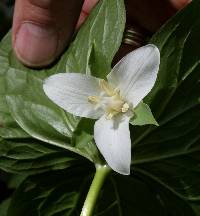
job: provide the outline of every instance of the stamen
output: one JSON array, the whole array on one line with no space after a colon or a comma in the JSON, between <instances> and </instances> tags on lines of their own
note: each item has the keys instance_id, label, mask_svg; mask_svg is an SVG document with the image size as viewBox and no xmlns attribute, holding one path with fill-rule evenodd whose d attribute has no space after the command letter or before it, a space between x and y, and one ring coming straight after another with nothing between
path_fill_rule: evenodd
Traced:
<instances>
[{"instance_id":1,"label":"stamen","mask_svg":"<svg viewBox=\"0 0 200 216\"><path fill-rule=\"evenodd\" d=\"M108 82L102 79L102 80L99 81L100 88L104 91L105 91L105 92L108 96L112 96L116 94L115 90L108 84Z\"/></svg>"},{"instance_id":2,"label":"stamen","mask_svg":"<svg viewBox=\"0 0 200 216\"><path fill-rule=\"evenodd\" d=\"M114 114L112 113L108 113L106 116L107 121L108 120L111 120L113 118Z\"/></svg>"},{"instance_id":3,"label":"stamen","mask_svg":"<svg viewBox=\"0 0 200 216\"><path fill-rule=\"evenodd\" d=\"M110 120L119 113L119 112L112 109L108 109L106 112L106 119L109 120Z\"/></svg>"},{"instance_id":4,"label":"stamen","mask_svg":"<svg viewBox=\"0 0 200 216\"><path fill-rule=\"evenodd\" d=\"M126 113L129 109L129 104L124 101L120 94L120 90L117 88L115 88L106 81L102 79L102 80L99 81L99 85L101 89L103 94L100 94L100 96L89 96L88 98L88 102L89 102L94 105L95 105L94 108L95 109L99 108L104 110L106 115L106 119L110 120L111 119L120 113Z\"/></svg>"},{"instance_id":5,"label":"stamen","mask_svg":"<svg viewBox=\"0 0 200 216\"><path fill-rule=\"evenodd\" d=\"M127 112L129 108L129 104L128 103L124 103L121 110L123 114L124 113Z\"/></svg>"},{"instance_id":6,"label":"stamen","mask_svg":"<svg viewBox=\"0 0 200 216\"><path fill-rule=\"evenodd\" d=\"M98 104L100 100L99 97L95 96L89 96L88 99L89 102L96 105L97 104Z\"/></svg>"}]
</instances>

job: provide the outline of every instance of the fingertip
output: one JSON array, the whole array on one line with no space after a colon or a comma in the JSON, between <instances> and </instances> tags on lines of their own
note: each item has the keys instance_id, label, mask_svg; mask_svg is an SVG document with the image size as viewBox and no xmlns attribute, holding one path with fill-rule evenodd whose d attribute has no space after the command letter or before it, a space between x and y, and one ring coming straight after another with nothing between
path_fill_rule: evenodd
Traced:
<instances>
[{"instance_id":1,"label":"fingertip","mask_svg":"<svg viewBox=\"0 0 200 216\"><path fill-rule=\"evenodd\" d=\"M88 16L91 11L95 6L98 2L100 0L85 0L83 5L81 13L78 21L77 24L76 28L78 29L84 22Z\"/></svg>"},{"instance_id":2,"label":"fingertip","mask_svg":"<svg viewBox=\"0 0 200 216\"><path fill-rule=\"evenodd\" d=\"M87 13L89 13L94 7L98 2L100 0L85 0L83 6L82 10Z\"/></svg>"},{"instance_id":3,"label":"fingertip","mask_svg":"<svg viewBox=\"0 0 200 216\"><path fill-rule=\"evenodd\" d=\"M88 14L83 11L82 10L78 21L76 27L76 29L80 28L80 27L84 22L88 16Z\"/></svg>"},{"instance_id":4,"label":"fingertip","mask_svg":"<svg viewBox=\"0 0 200 216\"><path fill-rule=\"evenodd\" d=\"M179 10L180 9L181 9L191 2L193 0L170 0L172 4L175 8Z\"/></svg>"}]
</instances>

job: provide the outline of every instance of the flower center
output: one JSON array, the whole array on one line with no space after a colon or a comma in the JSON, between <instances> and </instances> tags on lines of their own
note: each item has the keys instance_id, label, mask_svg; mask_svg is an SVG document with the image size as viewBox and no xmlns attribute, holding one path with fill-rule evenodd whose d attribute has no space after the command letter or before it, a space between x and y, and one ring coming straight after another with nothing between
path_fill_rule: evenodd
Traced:
<instances>
[{"instance_id":1,"label":"flower center","mask_svg":"<svg viewBox=\"0 0 200 216\"><path fill-rule=\"evenodd\" d=\"M129 109L129 104L121 97L120 92L119 90L112 87L109 83L104 80L100 80L99 83L101 90L102 90L100 95L98 96L90 96L89 95L88 100L91 104L95 105L95 109L100 108L102 108L105 112L106 113L107 119L111 119L116 115L120 113L126 113Z\"/></svg>"}]
</instances>

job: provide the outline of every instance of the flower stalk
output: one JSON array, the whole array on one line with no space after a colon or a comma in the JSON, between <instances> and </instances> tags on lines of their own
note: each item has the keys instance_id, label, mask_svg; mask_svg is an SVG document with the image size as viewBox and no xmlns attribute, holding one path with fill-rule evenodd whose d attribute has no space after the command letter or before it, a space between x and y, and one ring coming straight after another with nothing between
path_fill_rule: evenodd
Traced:
<instances>
[{"instance_id":1,"label":"flower stalk","mask_svg":"<svg viewBox=\"0 0 200 216\"><path fill-rule=\"evenodd\" d=\"M97 165L96 168L96 172L93 180L88 193L82 209L82 211L80 216L92 216L93 211L100 191L107 176L111 170L107 165L101 166L103 165Z\"/></svg>"}]
</instances>

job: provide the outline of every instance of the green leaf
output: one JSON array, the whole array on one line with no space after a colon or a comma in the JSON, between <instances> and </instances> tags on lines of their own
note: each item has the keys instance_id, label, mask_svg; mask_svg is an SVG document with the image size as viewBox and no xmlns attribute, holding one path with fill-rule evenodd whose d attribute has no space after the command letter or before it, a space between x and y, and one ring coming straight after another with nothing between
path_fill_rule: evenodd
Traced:
<instances>
[{"instance_id":1,"label":"green leaf","mask_svg":"<svg viewBox=\"0 0 200 216\"><path fill-rule=\"evenodd\" d=\"M28 138L29 136L26 132L21 129L20 127L15 121L12 117L9 112L5 113L6 112L1 112L0 115L0 137L8 139L11 139Z\"/></svg>"},{"instance_id":2,"label":"green leaf","mask_svg":"<svg viewBox=\"0 0 200 216\"><path fill-rule=\"evenodd\" d=\"M134 125L143 126L141 125L146 125L150 124L158 126L158 124L153 115L149 106L146 104L142 102L134 109L134 115L132 119L130 121L131 124Z\"/></svg>"},{"instance_id":3,"label":"green leaf","mask_svg":"<svg viewBox=\"0 0 200 216\"><path fill-rule=\"evenodd\" d=\"M184 200L200 200L200 171L199 167L200 159L200 105L199 101L200 87L200 57L199 46L194 39L199 38L200 18L199 20L200 1L193 1L192 3L173 18L153 37L152 42L159 47L161 54L161 63L157 81L153 90L145 101L151 106L153 112L158 118L159 127L136 127L131 129L134 135L134 148L132 165L132 169L142 174L146 179L150 179L167 190Z\"/></svg>"},{"instance_id":4,"label":"green leaf","mask_svg":"<svg viewBox=\"0 0 200 216\"><path fill-rule=\"evenodd\" d=\"M159 48L161 55L161 61L160 68L157 80L155 85L153 89L145 100L146 103L149 104L153 112L157 117L163 114L164 110L166 110L166 107L177 90L178 86L182 84L191 73L195 73L198 78L199 56L198 48L195 38L199 38L200 34L198 30L200 23L198 16L199 1L197 0L188 5L185 9L181 11L175 16L158 32L152 37L151 43L153 43ZM177 98L175 106L180 103L183 107L189 105L183 103L186 99L185 97L190 96L188 91L180 93L181 98ZM191 101L197 103L196 99L198 92L192 96ZM190 88L192 85L190 82Z\"/></svg>"},{"instance_id":5,"label":"green leaf","mask_svg":"<svg viewBox=\"0 0 200 216\"><path fill-rule=\"evenodd\" d=\"M173 216L182 215L193 216L198 215L198 203L200 199L200 172L199 167L200 159L199 155L200 151L200 107L199 102L200 82L200 55L198 42L200 25L199 13L200 9L200 1L196 0L173 18L153 37L152 42L158 46L161 52L161 63L157 83L144 102L150 106L159 123L159 127L146 126L142 127L135 126L130 128L133 142L133 151L132 172L130 176L121 176L113 175L108 180L100 194L100 198L95 211L95 216L104 215L149 216L154 215ZM31 92L41 88L41 82L48 75L59 71L65 67L77 72L83 72L77 63L77 68L75 64L80 61L78 51L73 55L66 53L55 68L40 72L32 71L27 72L10 57L10 65L14 65L21 70L9 70L7 85L10 86L8 100L13 107L12 114L21 126L31 133L37 138L49 143L68 149L72 146L71 150L79 151L90 158L97 153L89 144L84 150L85 142L89 143L93 139L88 126L81 130L83 120L76 119L72 122L75 126L69 136L61 132L60 127L53 123L59 116L60 110L52 108L53 104L49 104L53 113L45 124L45 117L42 122L37 119L42 115L38 111L33 115L35 101L37 107L39 99L33 96ZM8 216L20 216L25 214L46 216L79 215L93 171L90 166L84 162L80 167L72 167L65 170L61 170L28 177L15 192L9 208ZM91 44L81 64L85 65L87 73L93 73L93 69L99 66L99 60L94 59L101 55L97 53L96 42ZM48 139L50 135L49 131L53 132L54 141ZM65 65L67 55L72 59ZM18 81L12 90L14 78ZM35 122L31 120L31 127L29 122L35 115ZM100 5L105 4L110 1L102 1ZM35 84L28 88L28 84L33 82ZM39 106L46 99L42 97ZM28 109L24 106L30 102ZM33 117L28 116L30 110ZM22 112L20 107L25 107ZM32 132L32 124L35 125ZM75 47L76 42L71 47Z\"/></svg>"},{"instance_id":6,"label":"green leaf","mask_svg":"<svg viewBox=\"0 0 200 216\"><path fill-rule=\"evenodd\" d=\"M1 216L7 216L8 207L9 207L11 199L9 199L11 198L7 199L0 204L0 212Z\"/></svg>"},{"instance_id":7,"label":"green leaf","mask_svg":"<svg viewBox=\"0 0 200 216\"><path fill-rule=\"evenodd\" d=\"M97 149L92 140L84 139L85 133L79 132L79 138L75 138L74 133L79 123L80 119L73 116L65 112L48 99L43 90L42 85L45 78L52 74L64 72L73 72L90 73L100 77L104 76L110 71L112 59L119 47L122 39L125 22L125 13L123 0L101 0L93 11L77 35L74 41L56 64L50 68L39 70L35 70L29 69L21 65L16 59L12 51L10 34L1 42L1 48L0 55L2 52L4 56L0 65L3 65L4 71L5 92L8 106L13 118L20 126L25 131L31 136L42 141L77 153L95 162L99 162L99 158ZM85 142L80 145L81 138Z\"/></svg>"},{"instance_id":8,"label":"green leaf","mask_svg":"<svg viewBox=\"0 0 200 216\"><path fill-rule=\"evenodd\" d=\"M24 140L13 140L15 141L1 140L0 143L0 169L9 172L23 174L34 174L44 172L51 170L58 170L66 168L72 165L82 161L81 158L75 156L69 152L65 151L61 148L55 147L39 141L30 139L26 139Z\"/></svg>"},{"instance_id":9,"label":"green leaf","mask_svg":"<svg viewBox=\"0 0 200 216\"><path fill-rule=\"evenodd\" d=\"M70 144L70 138L77 123L77 119L71 115L66 113L49 100L44 93L42 86L42 80L36 77L31 73L19 70L14 69L10 69L7 74L7 102L13 117L25 131L35 138L56 146L76 151ZM16 84L16 78L17 78L19 85Z\"/></svg>"},{"instance_id":10,"label":"green leaf","mask_svg":"<svg viewBox=\"0 0 200 216\"><path fill-rule=\"evenodd\" d=\"M72 141L72 145L75 146L83 152L85 152L85 154L90 155L94 162L95 161L104 161L95 145L94 140L93 129L94 131L94 125L95 121L90 119L82 118L77 126L77 127L73 134Z\"/></svg>"},{"instance_id":11,"label":"green leaf","mask_svg":"<svg viewBox=\"0 0 200 216\"><path fill-rule=\"evenodd\" d=\"M66 64L66 71L71 72L77 72L89 74L92 74L93 76L105 78L106 75L110 72L111 68L111 63L117 50L118 50L122 40L125 23L125 15L124 0L103 0L99 2L98 6L94 9L84 25L79 32L74 42L70 47L67 53Z\"/></svg>"},{"instance_id":12,"label":"green leaf","mask_svg":"<svg viewBox=\"0 0 200 216\"><path fill-rule=\"evenodd\" d=\"M64 170L56 171L33 176L27 178L15 192L10 205L7 216L19 216L27 214L28 211L30 216L34 216L38 215L45 216L49 216L78 215L77 212L80 212L80 209L82 206L83 199L82 194L84 191L85 187L88 187L88 176L91 171L91 167L87 163L83 165L86 168L75 167ZM81 205L79 207L79 201Z\"/></svg>"},{"instance_id":13,"label":"green leaf","mask_svg":"<svg viewBox=\"0 0 200 216\"><path fill-rule=\"evenodd\" d=\"M193 202L192 201L191 206L194 211L196 215L197 216L199 216L200 214L200 202L199 201L197 202Z\"/></svg>"},{"instance_id":14,"label":"green leaf","mask_svg":"<svg viewBox=\"0 0 200 216\"><path fill-rule=\"evenodd\" d=\"M6 84L5 79L8 68L9 56L8 51L10 48L10 41L8 37L5 37L3 41L0 44L0 137L12 139L10 138L23 138L28 137L28 133L27 135L18 125L12 117L8 109L8 107L5 99L6 89Z\"/></svg>"},{"instance_id":15,"label":"green leaf","mask_svg":"<svg viewBox=\"0 0 200 216\"><path fill-rule=\"evenodd\" d=\"M142 179L136 172L131 176L127 177L118 175L118 176L114 175L107 181L101 194L99 202L97 207L95 216L99 215L102 216L108 216L112 215L119 216L123 215L126 216L130 216L134 215L139 216L151 216L156 215L169 216L185 215L190 216L194 216L194 213L189 205L184 201L178 198L168 191L163 190L163 188L146 181L146 179Z\"/></svg>"},{"instance_id":16,"label":"green leaf","mask_svg":"<svg viewBox=\"0 0 200 216\"><path fill-rule=\"evenodd\" d=\"M10 204L8 214L7 216L18 216L25 215L28 211L30 216L37 216L35 215L48 216L79 215L93 174L93 169L87 164L85 164L81 167L70 168L66 170L50 172L29 177L25 180L15 192ZM168 216L175 216L180 215L195 216L190 206L184 201L178 198L171 193L152 183L143 181L137 173L132 176L123 176L112 174L106 181L102 189L97 203L95 209L94 216L130 216L134 215L139 216L153 216L157 215Z\"/></svg>"}]
</instances>

